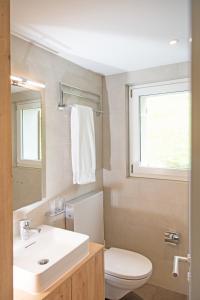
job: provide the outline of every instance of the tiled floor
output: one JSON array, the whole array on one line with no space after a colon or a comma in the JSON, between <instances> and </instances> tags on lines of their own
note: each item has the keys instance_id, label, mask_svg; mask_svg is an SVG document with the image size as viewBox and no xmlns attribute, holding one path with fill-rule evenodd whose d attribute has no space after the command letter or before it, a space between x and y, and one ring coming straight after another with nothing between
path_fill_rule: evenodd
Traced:
<instances>
[{"instance_id":1,"label":"tiled floor","mask_svg":"<svg viewBox=\"0 0 200 300\"><path fill-rule=\"evenodd\" d=\"M133 293L131 293L126 296L122 299L120 300L187 300L187 296L170 291L159 287L153 286L148 284L137 290Z\"/></svg>"}]
</instances>

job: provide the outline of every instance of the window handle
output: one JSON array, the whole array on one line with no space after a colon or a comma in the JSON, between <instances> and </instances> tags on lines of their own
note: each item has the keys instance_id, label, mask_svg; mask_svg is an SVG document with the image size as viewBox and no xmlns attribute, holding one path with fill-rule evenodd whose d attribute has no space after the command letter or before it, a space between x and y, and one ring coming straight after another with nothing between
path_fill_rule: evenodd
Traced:
<instances>
[{"instance_id":1,"label":"window handle","mask_svg":"<svg viewBox=\"0 0 200 300\"><path fill-rule=\"evenodd\" d=\"M131 164L131 174L133 174L133 164Z\"/></svg>"}]
</instances>

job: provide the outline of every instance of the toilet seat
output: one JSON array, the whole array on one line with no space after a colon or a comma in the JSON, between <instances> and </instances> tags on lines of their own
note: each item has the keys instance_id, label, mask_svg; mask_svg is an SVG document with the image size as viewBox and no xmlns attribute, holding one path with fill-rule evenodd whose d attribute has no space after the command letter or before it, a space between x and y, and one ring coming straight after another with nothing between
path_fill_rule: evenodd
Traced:
<instances>
[{"instance_id":1,"label":"toilet seat","mask_svg":"<svg viewBox=\"0 0 200 300\"><path fill-rule=\"evenodd\" d=\"M138 253L122 249L116 248L111 248L105 251L105 274L107 278L112 276L113 277L117 279L124 279L128 284L127 280L141 280L149 277L152 273L152 264L150 260L144 256Z\"/></svg>"}]
</instances>

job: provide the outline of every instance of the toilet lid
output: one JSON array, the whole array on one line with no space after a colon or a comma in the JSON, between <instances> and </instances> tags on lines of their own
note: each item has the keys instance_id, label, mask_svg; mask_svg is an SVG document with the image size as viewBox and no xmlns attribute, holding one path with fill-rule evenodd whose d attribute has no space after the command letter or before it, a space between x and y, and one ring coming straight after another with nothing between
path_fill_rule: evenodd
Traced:
<instances>
[{"instance_id":1,"label":"toilet lid","mask_svg":"<svg viewBox=\"0 0 200 300\"><path fill-rule=\"evenodd\" d=\"M105 251L105 273L119 278L126 279L142 279L148 277L148 275L151 275L152 271L152 264L150 260L144 256L138 253L121 249L115 248L111 248Z\"/></svg>"}]
</instances>

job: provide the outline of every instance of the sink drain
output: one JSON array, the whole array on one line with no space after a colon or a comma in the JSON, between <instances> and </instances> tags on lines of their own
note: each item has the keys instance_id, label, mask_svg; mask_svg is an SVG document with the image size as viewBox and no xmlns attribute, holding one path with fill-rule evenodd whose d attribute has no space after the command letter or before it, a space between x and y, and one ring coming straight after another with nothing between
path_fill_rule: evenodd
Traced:
<instances>
[{"instance_id":1,"label":"sink drain","mask_svg":"<svg viewBox=\"0 0 200 300\"><path fill-rule=\"evenodd\" d=\"M49 261L49 259L42 259L38 261L39 266L40 265L44 265L48 263Z\"/></svg>"}]
</instances>

